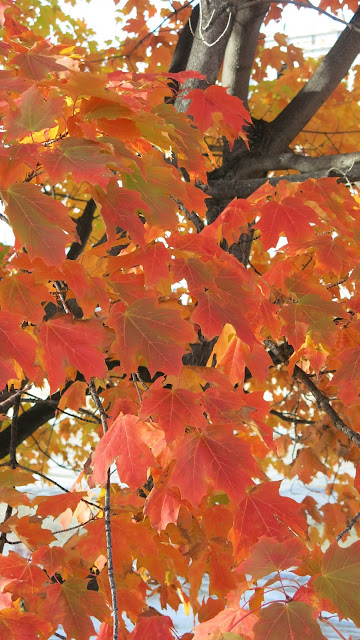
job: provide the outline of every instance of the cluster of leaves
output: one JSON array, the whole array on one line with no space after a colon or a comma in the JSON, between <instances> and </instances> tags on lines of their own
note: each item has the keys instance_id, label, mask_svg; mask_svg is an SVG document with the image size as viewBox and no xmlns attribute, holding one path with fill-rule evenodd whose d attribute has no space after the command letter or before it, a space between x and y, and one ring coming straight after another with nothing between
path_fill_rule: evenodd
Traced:
<instances>
[{"instance_id":1,"label":"cluster of leaves","mask_svg":"<svg viewBox=\"0 0 360 640\"><path fill-rule=\"evenodd\" d=\"M92 618L101 622L98 640L113 638L112 596L108 573L109 544L104 513L111 519L111 570L115 581L118 611L135 625L131 633L121 616L118 639L174 639L173 621L147 606L156 593L162 606L194 611L200 624L183 639L271 640L279 638L324 638L319 624L323 611L349 618L359 627L360 541L344 549L334 538L358 512L358 481L339 471L342 459L356 464L360 457L356 436L359 413L360 301L356 290L359 277L359 199L356 193L332 178L262 187L246 200L233 200L211 225L206 224L206 201L201 187L214 161L203 135L234 141L244 136L249 117L241 102L217 85L185 95L191 102L187 115L173 109L169 80L183 81L188 74L142 73L99 66L78 47L49 43L32 16L4 2L2 55L7 57L7 68L0 71L0 189L5 215L15 232L15 247L2 247L0 271L0 388L7 387L13 400L13 417L2 414L4 430L17 421L33 400L31 387L49 387L65 417L39 434L39 451L30 438L0 470L0 501L10 506L1 528L2 548L12 535L27 548L27 554L12 551L0 557L0 638L24 639L49 638L61 624L67 638L86 640L95 633ZM72 490L30 499L22 489L46 469L40 453L44 449L83 469ZM329 480L329 493L338 497L320 508L309 495L300 503L280 494L280 480L274 480L274 470L282 477L297 477L308 485L318 472ZM247 268L227 249L241 237L252 246ZM113 462L117 471L111 484L111 509L105 513L104 488ZM82 236L81 226L90 206L94 213L89 239ZM335 424L324 412L327 397L334 398ZM205 574L209 580L209 597L200 602L198 596ZM304 391L304 380L315 385L317 405ZM49 515L59 521L53 530L42 526ZM207 343L206 357L201 362L195 355ZM71 534L65 543L57 536L60 529ZM292 570L291 578L281 579L283 570ZM288 244L275 251L281 237ZM24 516L20 506L33 508ZM99 416L108 427L103 434Z\"/></svg>"}]
</instances>

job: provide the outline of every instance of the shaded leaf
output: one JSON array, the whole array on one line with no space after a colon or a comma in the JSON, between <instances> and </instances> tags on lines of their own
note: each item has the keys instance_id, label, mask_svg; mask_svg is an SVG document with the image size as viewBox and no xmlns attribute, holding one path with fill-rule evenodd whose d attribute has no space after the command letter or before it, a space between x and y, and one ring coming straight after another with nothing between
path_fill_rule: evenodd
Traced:
<instances>
[{"instance_id":1,"label":"shaded leaf","mask_svg":"<svg viewBox=\"0 0 360 640\"><path fill-rule=\"evenodd\" d=\"M279 638L286 640L302 640L306 638L310 640L325 640L319 625L314 618L312 607L302 602L293 602L295 601L284 604L274 603L261 610L259 620L254 627L254 636L255 640L279 640Z\"/></svg>"},{"instance_id":2,"label":"shaded leaf","mask_svg":"<svg viewBox=\"0 0 360 640\"><path fill-rule=\"evenodd\" d=\"M113 350L120 355L121 367L128 372L135 371L139 364L145 364L154 375L157 371L166 370L168 374L178 375L182 367L182 356L188 343L194 339L194 328L182 319L180 312L158 304L154 298L144 298L136 301L127 307L121 303L117 303L112 307L109 317L109 326L115 330L116 334Z\"/></svg>"},{"instance_id":3,"label":"shaded leaf","mask_svg":"<svg viewBox=\"0 0 360 640\"><path fill-rule=\"evenodd\" d=\"M87 320L76 320L67 315L55 317L42 325L40 334L42 347L42 357L44 369L47 373L51 389L56 389L66 381L66 368L72 366L81 371L88 381L93 376L101 378L106 375L105 357L104 350L107 344L108 336L101 322L97 319Z\"/></svg>"},{"instance_id":4,"label":"shaded leaf","mask_svg":"<svg viewBox=\"0 0 360 640\"><path fill-rule=\"evenodd\" d=\"M159 427L164 430L166 439L169 443L175 440L183 434L186 426L193 426L200 427L206 425L206 420L203 414L204 410L199 403L199 395L196 395L185 389L178 388L174 390L166 388L162 388L151 392L142 402L139 414L140 419L154 418L158 418Z\"/></svg>"},{"instance_id":5,"label":"shaded leaf","mask_svg":"<svg viewBox=\"0 0 360 640\"><path fill-rule=\"evenodd\" d=\"M119 416L115 419L113 423L98 445L92 458L92 467L93 469L92 480L95 483L105 484L107 479L107 470L114 460L117 459L117 467L121 481L136 489L146 480L146 473L148 468L156 464L155 459L149 448L145 443L146 425L138 420L136 416L128 414Z\"/></svg>"},{"instance_id":6,"label":"shaded leaf","mask_svg":"<svg viewBox=\"0 0 360 640\"><path fill-rule=\"evenodd\" d=\"M313 584L316 594L329 600L334 604L335 609L339 612L340 616L350 618L359 628L360 624L360 540L345 548L339 547L337 543L333 542L321 559L321 574L313 579Z\"/></svg>"},{"instance_id":7,"label":"shaded leaf","mask_svg":"<svg viewBox=\"0 0 360 640\"><path fill-rule=\"evenodd\" d=\"M78 183L85 181L93 185L98 185L105 189L112 175L106 165L113 160L108 146L99 142L74 137L70 137L59 142L51 153L44 153L42 157L42 162L47 173L52 183L60 182L68 173L71 173L75 182Z\"/></svg>"},{"instance_id":8,"label":"shaded leaf","mask_svg":"<svg viewBox=\"0 0 360 640\"><path fill-rule=\"evenodd\" d=\"M60 266L65 257L65 246L74 239L75 224L68 215L67 209L59 202L42 193L41 189L30 183L15 183L7 190L2 192L3 197L7 204L6 212L14 231L18 248L25 246L31 259L41 257L46 264Z\"/></svg>"},{"instance_id":9,"label":"shaded leaf","mask_svg":"<svg viewBox=\"0 0 360 640\"><path fill-rule=\"evenodd\" d=\"M247 638L252 636L254 625L257 621L257 617L252 613L244 609L243 609L229 607L219 613L213 618L195 627L194 632L194 640L209 640L216 631L224 633L228 631L241 634Z\"/></svg>"},{"instance_id":10,"label":"shaded leaf","mask_svg":"<svg viewBox=\"0 0 360 640\"><path fill-rule=\"evenodd\" d=\"M212 488L224 490L235 503L239 503L243 497L247 487L252 485L251 477L256 471L256 466L248 444L233 435L233 430L226 425L209 425L206 431L195 430L185 436L183 440L176 448L174 452L176 463L169 484L179 487L182 498L187 500L196 507L207 492L208 482Z\"/></svg>"}]
</instances>

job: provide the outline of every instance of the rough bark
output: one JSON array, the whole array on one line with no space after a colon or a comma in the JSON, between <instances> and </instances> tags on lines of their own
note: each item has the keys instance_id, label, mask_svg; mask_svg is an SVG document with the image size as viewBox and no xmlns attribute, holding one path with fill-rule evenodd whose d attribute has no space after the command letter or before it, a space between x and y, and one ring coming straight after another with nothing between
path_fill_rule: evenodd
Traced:
<instances>
[{"instance_id":1,"label":"rough bark","mask_svg":"<svg viewBox=\"0 0 360 640\"><path fill-rule=\"evenodd\" d=\"M246 6L249 4L248 0L242 0L239 4L235 18L233 28L225 52L222 76L222 85L229 88L229 93L238 97L242 100L247 108L250 77L258 41L259 31L264 18L271 4L265 0L256 5Z\"/></svg>"},{"instance_id":2,"label":"rough bark","mask_svg":"<svg viewBox=\"0 0 360 640\"><path fill-rule=\"evenodd\" d=\"M205 89L210 84L214 84L218 77L223 59L227 43L229 39L237 6L236 0L223 1L219 3L218 0L201 1L199 4L199 17L195 31L192 26L191 17L188 25L193 34L193 41L186 68L186 70L197 71L206 77L206 80L194 78L187 80L182 87L183 91L199 88ZM179 97L175 103L176 110L185 112L189 106L189 101L183 98Z\"/></svg>"}]
</instances>

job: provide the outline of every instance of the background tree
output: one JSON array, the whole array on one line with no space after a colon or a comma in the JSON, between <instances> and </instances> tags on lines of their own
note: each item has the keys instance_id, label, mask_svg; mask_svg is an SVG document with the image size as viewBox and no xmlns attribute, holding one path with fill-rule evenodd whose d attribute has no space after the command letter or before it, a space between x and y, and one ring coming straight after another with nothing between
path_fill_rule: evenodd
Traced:
<instances>
[{"instance_id":1,"label":"background tree","mask_svg":"<svg viewBox=\"0 0 360 640\"><path fill-rule=\"evenodd\" d=\"M14 228L15 247L2 246L0 291L1 371L0 492L5 514L1 530L0 638L87 638L95 633L91 617L101 622L98 638L169 639L176 637L171 618L151 609L151 595L176 610L182 605L198 616L193 638L264 640L318 638L335 624L331 615L349 618L360 628L358 585L360 544L347 535L357 530L359 479L353 472L360 458L358 363L360 348L358 283L359 198L355 183L360 179L358 69L349 83L345 78L360 49L360 14L356 2L345 5L355 13L348 25L339 14L339 2L322 3L318 9L344 26L339 39L320 63L307 59L279 33L273 49L264 48L263 26L281 17L283 4L236 0L168 3L128 2L119 11L123 30L118 44L101 51L84 23L67 17L56 3L5 2L2 6L0 190L5 209L2 217ZM301 504L279 494L281 478L297 477L307 488L315 477L325 479L327 500L319 504L307 490ZM52 461L75 471L71 492L49 476ZM57 493L29 498L23 490L35 477L52 483ZM197 594L206 575L210 595L201 602ZM161 25L151 32L147 23L159 12ZM9 552L10 544L25 544L26 553ZM125 613L135 626L131 633L121 614ZM277 71L277 80L268 80L268 66Z\"/></svg>"}]
</instances>

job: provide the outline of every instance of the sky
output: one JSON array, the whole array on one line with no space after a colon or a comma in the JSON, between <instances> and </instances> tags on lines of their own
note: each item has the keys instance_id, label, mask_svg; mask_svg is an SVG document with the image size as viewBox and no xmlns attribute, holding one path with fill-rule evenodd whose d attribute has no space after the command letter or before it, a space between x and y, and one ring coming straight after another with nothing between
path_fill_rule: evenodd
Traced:
<instances>
[{"instance_id":1,"label":"sky","mask_svg":"<svg viewBox=\"0 0 360 640\"><path fill-rule=\"evenodd\" d=\"M309 9L298 9L298 7L289 5L284 8L282 20L278 23L272 22L267 28L267 34L271 37L274 33L281 32L291 37L301 35L306 35L320 33L342 29L342 25L323 15L319 15L316 11ZM85 0L77 0L76 4L73 8L68 4L64 5L67 11L75 17L83 19L87 22L88 26L92 28L98 36L99 40L104 41L113 37L120 32L119 26L115 23L116 8L113 0L90 0L90 3ZM351 15L351 11L344 15L339 17L350 20ZM118 8L125 6L125 0L119 3ZM156 18L153 25L156 28ZM169 1L169 8L171 11L171 4Z\"/></svg>"}]
</instances>

